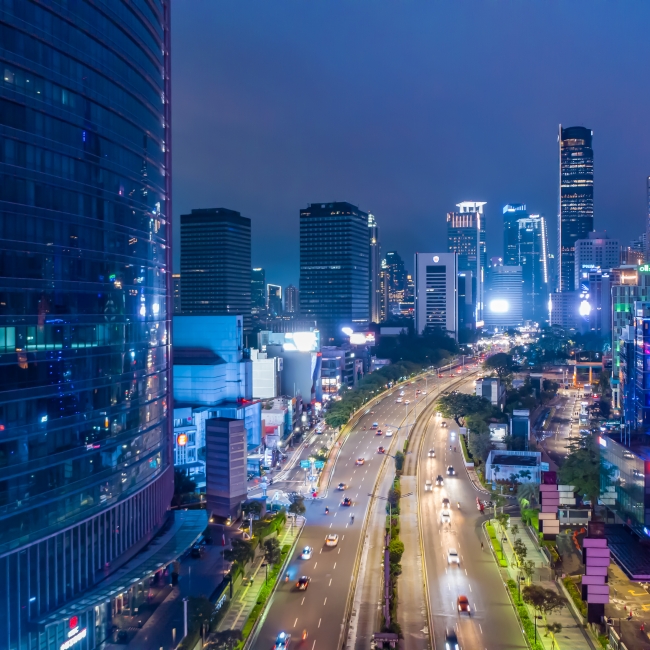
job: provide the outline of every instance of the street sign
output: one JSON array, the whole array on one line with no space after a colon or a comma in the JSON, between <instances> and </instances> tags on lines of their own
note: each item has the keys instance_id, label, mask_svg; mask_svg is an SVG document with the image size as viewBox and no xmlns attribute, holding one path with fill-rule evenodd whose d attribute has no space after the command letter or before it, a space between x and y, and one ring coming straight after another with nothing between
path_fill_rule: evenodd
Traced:
<instances>
[{"instance_id":1,"label":"street sign","mask_svg":"<svg viewBox=\"0 0 650 650\"><path fill-rule=\"evenodd\" d=\"M316 460L314 463L314 465L316 469L323 469L325 465L325 461L320 460Z\"/></svg>"},{"instance_id":2,"label":"street sign","mask_svg":"<svg viewBox=\"0 0 650 650\"><path fill-rule=\"evenodd\" d=\"M306 469L308 469L310 466L310 461L308 460L301 460L300 463L300 467Z\"/></svg>"}]
</instances>

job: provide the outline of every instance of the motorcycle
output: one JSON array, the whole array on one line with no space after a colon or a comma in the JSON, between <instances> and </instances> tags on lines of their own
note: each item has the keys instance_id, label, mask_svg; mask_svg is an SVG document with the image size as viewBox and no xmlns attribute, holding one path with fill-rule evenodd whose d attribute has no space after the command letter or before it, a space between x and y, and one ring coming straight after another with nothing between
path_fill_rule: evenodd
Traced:
<instances>
[{"instance_id":1,"label":"motorcycle","mask_svg":"<svg viewBox=\"0 0 650 650\"><path fill-rule=\"evenodd\" d=\"M329 514L329 509L327 506L325 509L325 513L326 515Z\"/></svg>"}]
</instances>

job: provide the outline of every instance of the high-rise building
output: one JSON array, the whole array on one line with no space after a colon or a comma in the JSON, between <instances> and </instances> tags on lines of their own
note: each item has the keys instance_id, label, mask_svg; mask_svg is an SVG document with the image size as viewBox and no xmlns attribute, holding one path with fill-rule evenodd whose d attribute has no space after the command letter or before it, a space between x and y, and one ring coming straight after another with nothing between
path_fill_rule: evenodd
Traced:
<instances>
[{"instance_id":1,"label":"high-rise building","mask_svg":"<svg viewBox=\"0 0 650 650\"><path fill-rule=\"evenodd\" d=\"M180 296L181 292L180 281L180 274L172 274L173 282L173 313L177 315L181 313L181 300Z\"/></svg>"},{"instance_id":2,"label":"high-rise building","mask_svg":"<svg viewBox=\"0 0 650 650\"><path fill-rule=\"evenodd\" d=\"M486 253L486 239L485 218L483 212L484 202L465 201L457 204L459 211L447 213L447 242L448 252L458 254L458 271L471 271L477 279L477 307L476 320L481 321L483 316L484 286L484 279L487 260Z\"/></svg>"},{"instance_id":3,"label":"high-rise building","mask_svg":"<svg viewBox=\"0 0 650 650\"><path fill-rule=\"evenodd\" d=\"M299 292L298 288L291 284L285 288L284 299L284 310L286 314L291 314L295 315L299 313Z\"/></svg>"},{"instance_id":4,"label":"high-rise building","mask_svg":"<svg viewBox=\"0 0 650 650\"><path fill-rule=\"evenodd\" d=\"M181 297L182 313L188 315L242 315L244 319L244 329L247 333L251 328L251 221L238 212L223 208L193 209L190 214L181 215Z\"/></svg>"},{"instance_id":5,"label":"high-rise building","mask_svg":"<svg viewBox=\"0 0 650 650\"><path fill-rule=\"evenodd\" d=\"M523 299L522 266L505 266L499 265L490 267L487 274L486 305L484 313L485 326L489 328L508 328L522 325L523 321L522 305Z\"/></svg>"},{"instance_id":6,"label":"high-rise building","mask_svg":"<svg viewBox=\"0 0 650 650\"><path fill-rule=\"evenodd\" d=\"M251 269L251 307L253 313L258 314L266 309L266 285L265 270L260 267Z\"/></svg>"},{"instance_id":7,"label":"high-rise building","mask_svg":"<svg viewBox=\"0 0 650 650\"><path fill-rule=\"evenodd\" d=\"M415 324L416 330L420 335L426 330L446 332L449 336L457 339L458 333L458 257L456 253L415 253Z\"/></svg>"},{"instance_id":8,"label":"high-rise building","mask_svg":"<svg viewBox=\"0 0 650 650\"><path fill-rule=\"evenodd\" d=\"M206 513L172 513L169 508L174 488L170 409L170 321L172 313L171 216L170 2L38 2L0 2L0 248L0 502L0 572L2 576L0 649L93 649L110 640L118 601L134 611L146 596L141 585L176 559L183 539L194 539L191 521L199 520L197 535L206 527Z\"/></svg>"},{"instance_id":9,"label":"high-rise building","mask_svg":"<svg viewBox=\"0 0 650 650\"><path fill-rule=\"evenodd\" d=\"M586 239L589 232L593 231L593 174L594 170L592 142L593 132L589 129L582 127L563 128L560 124L558 137L559 147L559 178L558 287L560 291L576 291L575 278L575 242L580 239Z\"/></svg>"},{"instance_id":10,"label":"high-rise building","mask_svg":"<svg viewBox=\"0 0 650 650\"><path fill-rule=\"evenodd\" d=\"M280 316L282 313L282 289L280 285L271 284L267 284L267 301L269 316L273 318Z\"/></svg>"},{"instance_id":11,"label":"high-rise building","mask_svg":"<svg viewBox=\"0 0 650 650\"><path fill-rule=\"evenodd\" d=\"M650 176L648 176L646 180L646 203L647 211L646 220L646 238L645 242L646 246L645 251L645 260L650 261Z\"/></svg>"},{"instance_id":12,"label":"high-rise building","mask_svg":"<svg viewBox=\"0 0 650 650\"><path fill-rule=\"evenodd\" d=\"M545 218L541 215L531 215L517 220L518 230L518 264L522 270L523 294L522 316L524 320L531 320L541 324L549 319L548 307L549 274L548 269L548 236Z\"/></svg>"},{"instance_id":13,"label":"high-rise building","mask_svg":"<svg viewBox=\"0 0 650 650\"><path fill-rule=\"evenodd\" d=\"M576 290L580 288L581 279L593 269L609 270L619 266L621 257L620 242L616 239L610 239L606 232L590 232L585 239L576 240L575 245L575 269L574 273L575 277L574 281Z\"/></svg>"},{"instance_id":14,"label":"high-rise building","mask_svg":"<svg viewBox=\"0 0 650 650\"><path fill-rule=\"evenodd\" d=\"M303 317L316 319L323 344L343 338L341 327L358 329L367 327L370 319L369 276L368 214L352 204L345 202L313 203L300 211L300 309Z\"/></svg>"},{"instance_id":15,"label":"high-rise building","mask_svg":"<svg viewBox=\"0 0 650 650\"><path fill-rule=\"evenodd\" d=\"M381 263L380 280L380 322L384 322L388 319L389 311L389 291L390 273L385 259L383 259Z\"/></svg>"},{"instance_id":16,"label":"high-rise building","mask_svg":"<svg viewBox=\"0 0 650 650\"><path fill-rule=\"evenodd\" d=\"M397 251L388 251L382 265L386 273L386 285L385 292L387 295L387 307L386 320L393 316L399 316L401 312L400 308L400 304L404 302L407 292L407 274L403 260Z\"/></svg>"},{"instance_id":17,"label":"high-rise building","mask_svg":"<svg viewBox=\"0 0 650 650\"><path fill-rule=\"evenodd\" d=\"M381 289L380 282L381 266L380 249L379 230L374 215L368 214L369 241L370 248L369 253L369 267L370 279L369 283L370 299L370 317L372 322L377 323L381 322Z\"/></svg>"},{"instance_id":18,"label":"high-rise building","mask_svg":"<svg viewBox=\"0 0 650 650\"><path fill-rule=\"evenodd\" d=\"M516 203L506 205L503 209L504 231L504 248L503 263L507 266L516 266L520 264L519 255L519 220L528 217L528 212L525 204Z\"/></svg>"}]
</instances>

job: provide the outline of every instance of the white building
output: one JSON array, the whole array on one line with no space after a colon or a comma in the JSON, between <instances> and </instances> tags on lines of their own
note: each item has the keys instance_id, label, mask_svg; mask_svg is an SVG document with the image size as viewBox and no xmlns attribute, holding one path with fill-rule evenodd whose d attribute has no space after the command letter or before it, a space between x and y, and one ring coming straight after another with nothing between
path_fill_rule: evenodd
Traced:
<instances>
[{"instance_id":1,"label":"white building","mask_svg":"<svg viewBox=\"0 0 650 650\"><path fill-rule=\"evenodd\" d=\"M277 397L280 393L280 388L281 384L280 375L282 368L282 357L269 358L266 352L261 352L253 347L250 352L250 358L252 362L253 374L253 397L257 399L267 399Z\"/></svg>"},{"instance_id":2,"label":"white building","mask_svg":"<svg viewBox=\"0 0 650 650\"><path fill-rule=\"evenodd\" d=\"M495 482L501 480L509 481L514 474L520 483L541 483L541 452L517 451L491 450L486 463L485 473L486 481L491 482Z\"/></svg>"},{"instance_id":3,"label":"white building","mask_svg":"<svg viewBox=\"0 0 650 650\"><path fill-rule=\"evenodd\" d=\"M422 334L426 329L438 329L447 332L452 338L457 338L458 334L458 255L454 253L415 253L415 324L418 334Z\"/></svg>"},{"instance_id":4,"label":"white building","mask_svg":"<svg viewBox=\"0 0 650 650\"><path fill-rule=\"evenodd\" d=\"M595 269L600 270L605 270L615 268L619 266L621 259L621 248L620 241L616 239L610 239L606 232L594 232L588 233L588 239L580 239L575 241L575 287L577 291L580 286L584 271L588 272Z\"/></svg>"}]
</instances>

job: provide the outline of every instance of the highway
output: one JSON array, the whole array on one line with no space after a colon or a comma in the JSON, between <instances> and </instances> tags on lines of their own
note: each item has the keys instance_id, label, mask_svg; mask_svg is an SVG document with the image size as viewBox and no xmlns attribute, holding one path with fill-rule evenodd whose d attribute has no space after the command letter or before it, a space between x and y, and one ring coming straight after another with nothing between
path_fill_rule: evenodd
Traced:
<instances>
[{"instance_id":1,"label":"highway","mask_svg":"<svg viewBox=\"0 0 650 650\"><path fill-rule=\"evenodd\" d=\"M446 632L455 629L461 650L527 649L527 645L482 528L485 517L476 509L476 498L479 494L470 481L464 466L459 440L458 425L452 420L446 420L447 427L442 426L442 420L434 415L429 421L419 460L418 493L426 574L435 648L444 649ZM451 524L441 524L442 500L445 496L450 502ZM469 599L471 615L458 613L457 598L462 595ZM460 557L460 565L448 565L447 556L449 548L456 548ZM434 486L431 491L424 491L424 482L431 478ZM444 484L440 488L435 486L437 475L443 475ZM447 476L447 466L454 466L456 476ZM471 381L462 388L463 392L472 392ZM436 458L429 458L428 451L435 450Z\"/></svg>"},{"instance_id":2,"label":"highway","mask_svg":"<svg viewBox=\"0 0 650 650\"><path fill-rule=\"evenodd\" d=\"M292 634L293 639L298 640L304 630L308 631L308 639L298 646L307 650L338 648L346 605L351 586L364 518L382 461L386 457L377 451L380 445L388 448L393 439L377 435L370 428L373 422L378 422L384 432L389 428L395 431L403 424L411 427L414 421L413 408L415 403L424 406L431 395L415 397L415 389L425 390L425 380L421 379L411 385L397 388L363 415L343 443L332 477L329 490L324 499L307 502L306 525L288 569L290 581L279 585L251 647L260 650L270 650L278 633L284 631ZM295 589L296 579L304 574L312 578L309 587L304 593ZM324 545L325 537L331 533L339 534L339 546L331 548ZM441 379L429 376L427 389L430 394L436 384L442 385L450 381L449 377ZM300 560L300 550L307 545L314 548L311 560ZM298 468L287 473L287 479L298 483L303 471ZM411 402L407 405L395 403L400 389L405 392L403 399ZM339 505L345 495L354 501L350 508ZM347 483L348 489L342 492L336 489L340 482ZM290 483L278 482L282 489L292 489ZM358 458L364 458L364 464L359 466L355 464ZM306 458L311 450L307 447L302 454ZM349 522L351 513L355 515L354 523ZM326 505L330 510L330 515L325 514Z\"/></svg>"}]
</instances>

